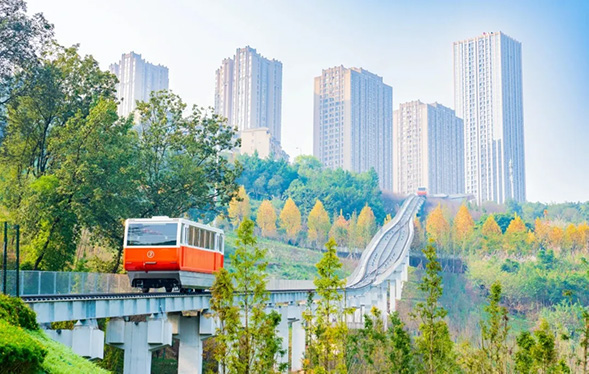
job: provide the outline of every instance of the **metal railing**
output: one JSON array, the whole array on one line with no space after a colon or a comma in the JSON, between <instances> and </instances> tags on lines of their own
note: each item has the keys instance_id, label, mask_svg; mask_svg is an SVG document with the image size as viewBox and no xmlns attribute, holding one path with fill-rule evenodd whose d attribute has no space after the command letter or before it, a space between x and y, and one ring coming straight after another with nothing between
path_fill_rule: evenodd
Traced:
<instances>
[{"instance_id":1,"label":"metal railing","mask_svg":"<svg viewBox=\"0 0 589 374\"><path fill-rule=\"evenodd\" d=\"M19 280L20 296L41 295L80 294L126 293L138 291L131 287L128 276L124 274L73 272L35 271L20 271L18 276ZM16 295L16 271L10 269L7 273L6 288L8 294L12 295ZM3 280L0 278L0 289L3 289Z\"/></svg>"}]
</instances>

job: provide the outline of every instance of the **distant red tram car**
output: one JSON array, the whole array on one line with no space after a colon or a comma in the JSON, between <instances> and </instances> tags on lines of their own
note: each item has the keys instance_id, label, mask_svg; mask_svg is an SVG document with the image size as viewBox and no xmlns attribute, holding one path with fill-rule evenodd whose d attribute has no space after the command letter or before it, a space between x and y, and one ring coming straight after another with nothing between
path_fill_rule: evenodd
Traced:
<instances>
[{"instance_id":1,"label":"distant red tram car","mask_svg":"<svg viewBox=\"0 0 589 374\"><path fill-rule=\"evenodd\" d=\"M424 187L419 187L417 190L417 195L420 196L427 196L427 189Z\"/></svg>"},{"instance_id":2,"label":"distant red tram car","mask_svg":"<svg viewBox=\"0 0 589 374\"><path fill-rule=\"evenodd\" d=\"M219 229L180 218L154 217L147 219L128 219L125 224L124 249L124 266L129 276L132 286L141 288L143 292L149 292L150 288L165 288L167 292L171 292L176 287L182 292L198 289L206 289L211 287L214 280L213 272L223 267L224 263L224 232Z\"/></svg>"}]
</instances>

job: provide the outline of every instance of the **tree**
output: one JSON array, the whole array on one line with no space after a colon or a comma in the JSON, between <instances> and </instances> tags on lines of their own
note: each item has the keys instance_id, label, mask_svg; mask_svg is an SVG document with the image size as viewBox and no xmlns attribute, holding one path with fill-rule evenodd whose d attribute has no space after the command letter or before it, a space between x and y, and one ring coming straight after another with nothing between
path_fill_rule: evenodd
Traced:
<instances>
[{"instance_id":1,"label":"tree","mask_svg":"<svg viewBox=\"0 0 589 374\"><path fill-rule=\"evenodd\" d=\"M317 265L318 275L314 281L319 298L314 316L310 311L306 311L303 317L312 337L311 342L307 345L306 358L307 370L311 369L315 373L346 373L345 356L345 342L347 334L347 326L343 317L345 312L340 306L343 295L339 292L345 285L345 280L340 278L337 274L342 265L336 254L336 242L331 238L325 245L327 250Z\"/></svg>"},{"instance_id":2,"label":"tree","mask_svg":"<svg viewBox=\"0 0 589 374\"><path fill-rule=\"evenodd\" d=\"M334 217L334 222L329 232L329 236L335 241L338 246L343 247L348 246L349 229L348 222L343 216L341 211L338 217Z\"/></svg>"},{"instance_id":3,"label":"tree","mask_svg":"<svg viewBox=\"0 0 589 374\"><path fill-rule=\"evenodd\" d=\"M307 221L308 231L308 240L316 244L323 243L327 240L327 236L331 226L329 216L320 200L317 200L314 207L309 214Z\"/></svg>"},{"instance_id":4,"label":"tree","mask_svg":"<svg viewBox=\"0 0 589 374\"><path fill-rule=\"evenodd\" d=\"M557 226L553 226L550 231L549 234L549 242L551 247L555 249L559 249L561 247L564 234L562 228L561 228Z\"/></svg>"},{"instance_id":5,"label":"tree","mask_svg":"<svg viewBox=\"0 0 589 374\"><path fill-rule=\"evenodd\" d=\"M219 271L216 275L215 283L212 289L211 307L220 323L217 333L219 341L219 345L216 356L220 363L224 373L275 373L277 366L277 357L285 352L280 352L280 346L281 338L276 337L276 330L280 320L280 315L274 311L269 314L264 313L269 296L266 291L267 276L266 272L267 262L264 261L265 251L257 247L257 239L253 236L254 222L245 217L237 230L238 238L235 252L231 257L234 272ZM234 300L234 292L240 295L238 301ZM278 367L278 371L283 371L285 367Z\"/></svg>"},{"instance_id":6,"label":"tree","mask_svg":"<svg viewBox=\"0 0 589 374\"><path fill-rule=\"evenodd\" d=\"M546 248L549 244L550 229L550 225L545 221L539 218L536 218L535 223L535 229L534 231L539 244L541 248Z\"/></svg>"},{"instance_id":7,"label":"tree","mask_svg":"<svg viewBox=\"0 0 589 374\"><path fill-rule=\"evenodd\" d=\"M417 303L411 317L419 321L419 329L420 335L415 339L416 352L420 357L419 372L432 374L453 372L456 368L456 360L453 347L453 343L450 337L448 326L444 320L447 314L446 310L439 305L439 300L442 295L442 277L438 274L442 269L437 259L436 249L431 242L423 251L428 262L426 266L425 274L417 288L425 294L425 301Z\"/></svg>"},{"instance_id":8,"label":"tree","mask_svg":"<svg viewBox=\"0 0 589 374\"><path fill-rule=\"evenodd\" d=\"M501 229L495 220L493 215L489 215L483 224L481 232L483 236L483 248L487 251L491 251L499 249L501 244L502 233Z\"/></svg>"},{"instance_id":9,"label":"tree","mask_svg":"<svg viewBox=\"0 0 589 374\"><path fill-rule=\"evenodd\" d=\"M541 373L546 374L551 373L558 374L571 373L570 369L563 360L559 358L559 353L556 347L554 334L546 320L542 319L538 328L534 331L533 335L526 331L522 332L517 338L517 350L515 356L515 364L517 373Z\"/></svg>"},{"instance_id":10,"label":"tree","mask_svg":"<svg viewBox=\"0 0 589 374\"><path fill-rule=\"evenodd\" d=\"M300 231L301 229L301 214L298 208L293 200L290 197L285 203L284 207L280 214L280 227L284 229L289 239L295 239Z\"/></svg>"},{"instance_id":11,"label":"tree","mask_svg":"<svg viewBox=\"0 0 589 374\"><path fill-rule=\"evenodd\" d=\"M472 236L474 231L474 221L466 205L462 204L454 219L453 228L453 232L456 243L459 244L463 251L465 250L465 246L468 241Z\"/></svg>"},{"instance_id":12,"label":"tree","mask_svg":"<svg viewBox=\"0 0 589 374\"><path fill-rule=\"evenodd\" d=\"M527 229L521 217L515 214L514 219L510 223L505 232L505 238L507 246L512 252L522 252L525 248L526 239L527 233Z\"/></svg>"},{"instance_id":13,"label":"tree","mask_svg":"<svg viewBox=\"0 0 589 374\"><path fill-rule=\"evenodd\" d=\"M583 242L582 234L573 223L567 225L564 231L563 236L562 243L563 247L569 250L574 253L583 246L582 240Z\"/></svg>"},{"instance_id":14,"label":"tree","mask_svg":"<svg viewBox=\"0 0 589 374\"><path fill-rule=\"evenodd\" d=\"M583 368L583 374L589 374L589 307L582 311L582 319L581 338L580 342L581 350L581 364Z\"/></svg>"},{"instance_id":15,"label":"tree","mask_svg":"<svg viewBox=\"0 0 589 374\"><path fill-rule=\"evenodd\" d=\"M22 89L27 86L18 74L24 70L33 69L40 64L41 53L49 47L53 37L53 26L47 22L40 12L28 17L26 4L24 0L2 0L0 6L0 113L4 114L3 106L9 101L20 93ZM4 121L0 121L0 137L3 131L2 125Z\"/></svg>"},{"instance_id":16,"label":"tree","mask_svg":"<svg viewBox=\"0 0 589 374\"><path fill-rule=\"evenodd\" d=\"M250 202L249 198L245 190L244 186L240 186L237 195L229 202L228 211L228 215L232 223L237 228L245 218L249 218L251 209Z\"/></svg>"},{"instance_id":17,"label":"tree","mask_svg":"<svg viewBox=\"0 0 589 374\"><path fill-rule=\"evenodd\" d=\"M261 230L262 236L267 237L276 237L276 223L277 217L276 212L272 204L269 200L263 200L259 208L258 209L256 221L258 226Z\"/></svg>"},{"instance_id":18,"label":"tree","mask_svg":"<svg viewBox=\"0 0 589 374\"><path fill-rule=\"evenodd\" d=\"M509 331L508 321L509 321L507 309L500 305L501 297L501 285L497 280L491 287L489 297L488 295L489 304L484 309L488 314L489 317L487 321L481 321L481 336L482 344L481 349L484 356L488 361L488 365L492 373L499 373L503 374L509 372L507 364L509 360L509 356L507 340Z\"/></svg>"},{"instance_id":19,"label":"tree","mask_svg":"<svg viewBox=\"0 0 589 374\"><path fill-rule=\"evenodd\" d=\"M359 235L361 239L360 243L362 248L367 246L373 236L376 232L376 223L374 214L371 208L366 204L362 209L358 217L357 226L357 230Z\"/></svg>"},{"instance_id":20,"label":"tree","mask_svg":"<svg viewBox=\"0 0 589 374\"><path fill-rule=\"evenodd\" d=\"M428 216L426 222L426 230L428 237L432 239L437 243L438 247L443 248L447 246L448 242L448 238L450 231L450 227L448 222L444 216L440 203Z\"/></svg>"}]
</instances>

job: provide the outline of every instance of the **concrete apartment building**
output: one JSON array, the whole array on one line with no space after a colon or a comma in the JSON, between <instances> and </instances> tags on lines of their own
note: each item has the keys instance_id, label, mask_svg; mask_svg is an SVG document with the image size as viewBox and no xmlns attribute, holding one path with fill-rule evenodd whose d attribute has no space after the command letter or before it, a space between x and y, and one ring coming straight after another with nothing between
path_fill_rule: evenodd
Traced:
<instances>
[{"instance_id":1,"label":"concrete apartment building","mask_svg":"<svg viewBox=\"0 0 589 374\"><path fill-rule=\"evenodd\" d=\"M127 116L135 110L137 101L148 101L150 96L151 92L167 89L169 89L168 68L164 66L151 64L143 59L140 54L132 52L121 55L120 61L109 66L110 72L116 75L119 81L117 85L118 113L121 116Z\"/></svg>"},{"instance_id":2,"label":"concrete apartment building","mask_svg":"<svg viewBox=\"0 0 589 374\"><path fill-rule=\"evenodd\" d=\"M265 159L269 157L273 159L281 159L288 160L288 156L282 149L280 145L272 136L268 128L257 128L253 129L249 129L241 131L241 140L240 153L243 154L252 155L257 152L259 159Z\"/></svg>"},{"instance_id":3,"label":"concrete apartment building","mask_svg":"<svg viewBox=\"0 0 589 374\"><path fill-rule=\"evenodd\" d=\"M419 187L426 187L429 194L464 194L464 166L463 121L455 115L453 110L437 103L427 105L419 100L400 104L399 109L394 111L393 118L393 172L394 192L405 194L415 193Z\"/></svg>"},{"instance_id":4,"label":"concrete apartment building","mask_svg":"<svg viewBox=\"0 0 589 374\"><path fill-rule=\"evenodd\" d=\"M361 68L347 68L339 66L323 70L321 76L315 78L314 91L314 124L313 153L326 167L335 168L341 167L346 170L357 172L363 172L374 168L379 177L380 189L391 191L393 186L392 173L392 87L384 84L382 78Z\"/></svg>"},{"instance_id":5,"label":"concrete apartment building","mask_svg":"<svg viewBox=\"0 0 589 374\"><path fill-rule=\"evenodd\" d=\"M492 201L503 203L508 199L522 201L526 200L522 88L522 68L521 43L500 32L494 32L457 42L453 44L454 62L454 86L456 114L464 120L465 162L465 193L474 195L479 204L485 201Z\"/></svg>"},{"instance_id":6,"label":"concrete apartment building","mask_svg":"<svg viewBox=\"0 0 589 374\"><path fill-rule=\"evenodd\" d=\"M235 57L224 59L216 73L215 96L215 112L227 118L230 125L237 127L239 131L262 128L268 128L274 142L281 143L282 71L282 62L275 60L270 60L262 56L254 49L249 46L237 49Z\"/></svg>"}]
</instances>

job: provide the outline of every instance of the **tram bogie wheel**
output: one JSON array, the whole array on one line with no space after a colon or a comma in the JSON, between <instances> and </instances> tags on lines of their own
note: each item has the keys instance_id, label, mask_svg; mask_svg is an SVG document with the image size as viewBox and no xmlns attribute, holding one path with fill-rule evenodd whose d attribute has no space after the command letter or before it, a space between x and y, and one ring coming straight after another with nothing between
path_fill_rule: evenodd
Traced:
<instances>
[{"instance_id":1,"label":"tram bogie wheel","mask_svg":"<svg viewBox=\"0 0 589 374\"><path fill-rule=\"evenodd\" d=\"M141 291L143 292L141 293L149 293L150 288L148 287L142 287Z\"/></svg>"},{"instance_id":2,"label":"tram bogie wheel","mask_svg":"<svg viewBox=\"0 0 589 374\"><path fill-rule=\"evenodd\" d=\"M168 293L172 292L173 287L171 286L166 286L165 289L166 292Z\"/></svg>"}]
</instances>

